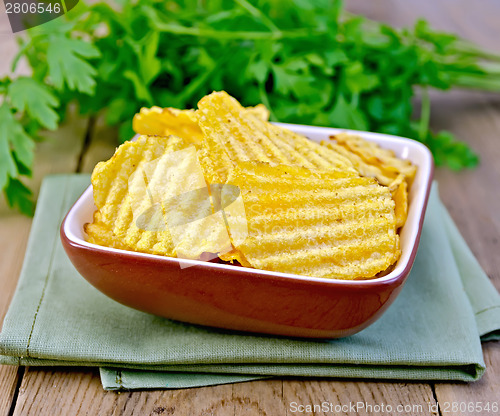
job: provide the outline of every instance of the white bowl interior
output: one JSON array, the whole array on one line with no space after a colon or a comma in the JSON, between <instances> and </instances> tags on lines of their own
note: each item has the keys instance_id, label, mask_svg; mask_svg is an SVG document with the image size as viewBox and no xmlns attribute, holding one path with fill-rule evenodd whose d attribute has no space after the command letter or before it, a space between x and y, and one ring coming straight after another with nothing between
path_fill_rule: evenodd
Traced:
<instances>
[{"instance_id":1,"label":"white bowl interior","mask_svg":"<svg viewBox=\"0 0 500 416\"><path fill-rule=\"evenodd\" d=\"M319 142L341 132L349 132L357 134L366 139L377 143L382 147L393 150L398 157L409 160L418 167L417 173L409 193L409 207L407 220L400 233L400 238L402 254L395 267L390 273L385 276L371 280L349 281L342 281L349 284L355 284L371 282L379 282L392 279L403 272L411 259L411 254L415 245L419 230L419 225L423 215L426 202L426 197L432 173L433 161L429 150L422 144L413 140L377 133L354 131L342 129L276 123L306 136L310 139ZM77 201L68 214L65 224L64 232L71 241L84 246L97 248L101 250L116 252L121 252L121 250L95 245L87 242L85 233L83 228L84 224L92 221L93 214L96 209L93 200L93 193L91 185ZM258 270L262 274L277 275L294 279L318 281L332 281L332 279L318 278ZM205 262L194 260L179 260L185 266L197 264L202 264L210 268L234 268L230 265ZM162 256L142 253L128 252L132 255L157 258ZM255 269L240 267L239 271L253 273Z\"/></svg>"}]
</instances>

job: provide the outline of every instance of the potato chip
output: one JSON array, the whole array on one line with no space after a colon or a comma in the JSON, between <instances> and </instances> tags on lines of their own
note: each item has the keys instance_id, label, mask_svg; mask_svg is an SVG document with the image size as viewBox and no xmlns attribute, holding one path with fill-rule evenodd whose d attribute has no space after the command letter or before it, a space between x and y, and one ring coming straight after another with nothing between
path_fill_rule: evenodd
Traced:
<instances>
[{"instance_id":1,"label":"potato chip","mask_svg":"<svg viewBox=\"0 0 500 416\"><path fill-rule=\"evenodd\" d=\"M361 176L375 178L380 184L388 186L395 180L397 176L395 172L387 172L378 165L373 165L366 162L357 154L350 151L350 150L335 143L324 141L320 143L325 147L334 150L348 158Z\"/></svg>"},{"instance_id":2,"label":"potato chip","mask_svg":"<svg viewBox=\"0 0 500 416\"><path fill-rule=\"evenodd\" d=\"M302 136L287 129L272 124L261 119L245 109L233 98L224 92L214 92L200 100L197 113L199 124L205 136L203 144L214 163L213 167L219 181L225 181L229 173L236 163L251 160L273 163L293 164L309 168L340 169L353 176L357 174L350 161L333 150L324 148Z\"/></svg>"},{"instance_id":3,"label":"potato chip","mask_svg":"<svg viewBox=\"0 0 500 416\"><path fill-rule=\"evenodd\" d=\"M164 136L174 135L182 138L189 143L199 145L203 138L203 134L199 126L194 110L190 109L184 110L169 107L163 108L155 106L149 108L141 108L140 112L135 115L133 119L133 130L138 134ZM244 108L248 113L264 121L269 120L269 110L262 104L258 104L257 106Z\"/></svg>"},{"instance_id":4,"label":"potato chip","mask_svg":"<svg viewBox=\"0 0 500 416\"><path fill-rule=\"evenodd\" d=\"M402 173L410 186L416 174L416 167L410 161L399 158L391 150L382 148L375 143L366 140L357 135L345 133L341 133L331 137L336 141L339 146L343 147L353 154L357 155L367 165L375 166L379 169L380 174L377 178L379 182L387 186L398 177Z\"/></svg>"},{"instance_id":5,"label":"potato chip","mask_svg":"<svg viewBox=\"0 0 500 416\"><path fill-rule=\"evenodd\" d=\"M110 160L98 163L94 169L92 176L92 182L94 194L94 201L98 210L97 215L94 216L94 225L88 226L86 231L90 232L98 226L109 230L108 234L122 241L125 246L135 250L154 254L173 255L174 247L170 234L168 230L161 233L149 231L140 228L135 224L133 216L132 201L128 187L129 178L138 168L141 164L157 159L167 152L172 152L186 147L186 143L181 139L174 136L168 138L156 138L152 139L147 136L140 136L136 142L127 142L120 146Z\"/></svg>"},{"instance_id":6,"label":"potato chip","mask_svg":"<svg viewBox=\"0 0 500 416\"><path fill-rule=\"evenodd\" d=\"M396 228L398 229L404 225L406 221L408 214L408 187L404 175L400 174L396 180L391 184L389 186L395 204Z\"/></svg>"},{"instance_id":7,"label":"potato chip","mask_svg":"<svg viewBox=\"0 0 500 416\"><path fill-rule=\"evenodd\" d=\"M85 224L84 229L88 236L87 241L91 243L99 245L118 249L127 250L131 250L132 248L125 245L122 240L115 235L110 228L104 224L99 220L98 211L94 212L94 222Z\"/></svg>"},{"instance_id":8,"label":"potato chip","mask_svg":"<svg viewBox=\"0 0 500 416\"><path fill-rule=\"evenodd\" d=\"M165 136L174 135L184 139L187 143L199 145L203 138L203 133L198 125L194 110L181 110L173 108L161 108L155 106L149 109L144 107L134 116L133 123L133 129L137 134Z\"/></svg>"},{"instance_id":9,"label":"potato chip","mask_svg":"<svg viewBox=\"0 0 500 416\"><path fill-rule=\"evenodd\" d=\"M250 114L263 121L268 121L270 116L270 112L265 105L261 104L259 104L253 107L246 107L245 109L249 115Z\"/></svg>"},{"instance_id":10,"label":"potato chip","mask_svg":"<svg viewBox=\"0 0 500 416\"><path fill-rule=\"evenodd\" d=\"M282 165L273 166L257 162L242 162L235 166L228 179L228 183L239 187L245 206L249 237L235 248L240 252L247 263L256 268L308 276L344 279L372 278L395 262L399 256L399 239L395 226L394 202L388 188L379 185L373 178L347 177L338 172L329 172Z\"/></svg>"},{"instance_id":11,"label":"potato chip","mask_svg":"<svg viewBox=\"0 0 500 416\"><path fill-rule=\"evenodd\" d=\"M223 210L219 208L214 212L213 201L198 160L196 149L175 136L167 137L142 136L135 142L129 142L119 147L114 156L108 161L99 163L94 170L92 177L95 203L98 209L94 218L94 223L87 226L89 241L101 244L124 247L137 251L189 259L200 258L203 253L214 253L213 258L232 249L231 241L224 217ZM231 208L235 209L235 201L231 201Z\"/></svg>"},{"instance_id":12,"label":"potato chip","mask_svg":"<svg viewBox=\"0 0 500 416\"><path fill-rule=\"evenodd\" d=\"M375 143L367 141L358 136L346 133L341 133L331 137L337 142L322 142L321 144L342 154L350 160L359 173L363 176L376 178L379 183L389 187L395 203L395 208L397 223L397 228L402 227L406 221L408 213L408 190L414 178L417 168L408 161L395 156L394 152L382 148Z\"/></svg>"}]
</instances>

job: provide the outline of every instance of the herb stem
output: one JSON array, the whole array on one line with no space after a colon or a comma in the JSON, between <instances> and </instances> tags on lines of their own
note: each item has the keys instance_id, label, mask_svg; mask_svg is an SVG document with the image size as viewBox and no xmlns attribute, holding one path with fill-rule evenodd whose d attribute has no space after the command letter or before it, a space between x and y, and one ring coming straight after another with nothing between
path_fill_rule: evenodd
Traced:
<instances>
[{"instance_id":1,"label":"herb stem","mask_svg":"<svg viewBox=\"0 0 500 416\"><path fill-rule=\"evenodd\" d=\"M198 89L203 86L206 81L220 65L214 64L212 67L201 73L193 80L189 84L183 91L183 92L178 95L178 100L185 105L184 103L191 99Z\"/></svg>"},{"instance_id":2,"label":"herb stem","mask_svg":"<svg viewBox=\"0 0 500 416\"><path fill-rule=\"evenodd\" d=\"M27 41L23 41L20 48L14 58L11 65L11 72L14 73L20 60L26 53L26 52L31 45L31 42Z\"/></svg>"},{"instance_id":3,"label":"herb stem","mask_svg":"<svg viewBox=\"0 0 500 416\"><path fill-rule=\"evenodd\" d=\"M496 92L500 91L500 79L496 77L491 79L484 76L462 75L457 75L452 77L452 81L455 86L461 88L475 89L488 91L492 92Z\"/></svg>"},{"instance_id":4,"label":"herb stem","mask_svg":"<svg viewBox=\"0 0 500 416\"><path fill-rule=\"evenodd\" d=\"M65 0L61 0L61 4L63 8L64 12L64 14L67 14L68 10L67 11L67 7L65 3Z\"/></svg>"},{"instance_id":5,"label":"herb stem","mask_svg":"<svg viewBox=\"0 0 500 416\"><path fill-rule=\"evenodd\" d=\"M461 40L457 40L455 45L457 50L461 53L470 55L475 58L482 58L488 60L496 61L496 62L500 61L500 56L493 53L487 51L483 51L476 47L468 41Z\"/></svg>"},{"instance_id":6,"label":"herb stem","mask_svg":"<svg viewBox=\"0 0 500 416\"><path fill-rule=\"evenodd\" d=\"M324 35L326 32L322 30L300 29L289 31L268 32L256 31L230 31L191 27L187 27L174 24L159 22L154 22L153 24L155 29L161 32L198 37L209 38L207 39L232 40L236 39L245 40L271 40L286 39L308 38L312 36L317 36Z\"/></svg>"},{"instance_id":7,"label":"herb stem","mask_svg":"<svg viewBox=\"0 0 500 416\"><path fill-rule=\"evenodd\" d=\"M271 120L278 121L277 117L276 117L270 104L269 98L267 92L263 83L259 83L259 92L260 98L263 104L266 106L270 113Z\"/></svg>"},{"instance_id":8,"label":"herb stem","mask_svg":"<svg viewBox=\"0 0 500 416\"><path fill-rule=\"evenodd\" d=\"M253 16L260 20L265 25L274 33L279 33L281 32L271 19L270 19L260 10L251 4L246 0L235 0L238 5L249 12Z\"/></svg>"},{"instance_id":9,"label":"herb stem","mask_svg":"<svg viewBox=\"0 0 500 416\"><path fill-rule=\"evenodd\" d=\"M422 95L421 112L419 125L418 132L419 137L422 142L425 142L426 137L428 136L430 117L431 105L429 96L427 88L422 88Z\"/></svg>"}]
</instances>

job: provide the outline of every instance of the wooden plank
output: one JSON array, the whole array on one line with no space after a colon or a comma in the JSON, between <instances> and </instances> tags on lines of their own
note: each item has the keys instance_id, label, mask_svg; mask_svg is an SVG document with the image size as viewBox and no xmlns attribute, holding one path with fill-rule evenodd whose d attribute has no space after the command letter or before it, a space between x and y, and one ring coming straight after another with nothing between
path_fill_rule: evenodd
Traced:
<instances>
[{"instance_id":1,"label":"wooden plank","mask_svg":"<svg viewBox=\"0 0 500 416\"><path fill-rule=\"evenodd\" d=\"M77 414L84 409L88 414L119 415L174 414L179 416L202 415L274 415L293 414L299 409L305 409L309 406L317 411L313 414L349 414L371 415L378 405L388 415L435 415L436 403L430 388L427 384L399 383L362 383L364 382L270 380L200 388L154 391L146 391L115 393L103 391L96 373L90 370L50 370L29 368L24 378L14 415L34 414L41 415L52 415L55 409L64 409L66 414ZM318 411L314 406L323 406L323 411ZM349 410L356 406L357 413Z\"/></svg>"},{"instance_id":2,"label":"wooden plank","mask_svg":"<svg viewBox=\"0 0 500 416\"><path fill-rule=\"evenodd\" d=\"M412 2L409 8L407 2L396 0L372 0L368 2L362 2L354 0L345 0L346 8L353 13L361 14L371 19L384 22L397 27L412 27L418 18L423 18L429 22L432 28L443 31L448 31L456 33L464 38L476 43L487 50L500 52L500 45L497 40L498 26L498 16L500 12L500 3L495 0L484 0L472 3L468 0L440 0L436 1L430 0Z\"/></svg>"},{"instance_id":3,"label":"wooden plank","mask_svg":"<svg viewBox=\"0 0 500 416\"><path fill-rule=\"evenodd\" d=\"M444 202L472 250L498 290L500 290L500 259L498 255L500 228L500 202L497 197L499 189L500 177L498 137L500 129L500 112L498 108L498 96L479 93L455 92L451 94L434 94L433 99L433 107L431 123L433 128L450 130L463 140L468 142L481 155L481 165L477 169L458 173L443 169L438 169L436 177L440 185L440 193ZM500 389L500 348L498 343L487 343L483 349L487 370L486 374L480 382L470 384L440 383L435 385L435 392L443 414L457 415L492 414L497 413L492 411L482 411L476 406L500 404L498 393ZM498 2L481 2L472 7L464 7L463 2L440 1L435 3L440 9L439 16L448 16L445 27L440 19L440 28L454 31L488 49L499 52L500 48L497 41L498 29L496 18L500 9Z\"/></svg>"},{"instance_id":4,"label":"wooden plank","mask_svg":"<svg viewBox=\"0 0 500 416\"><path fill-rule=\"evenodd\" d=\"M116 407L114 397L109 400L100 402L102 413L86 413L93 407L93 391L102 391L96 370L82 369L80 371L59 369L51 370L27 368L26 372L21 384L15 410L13 415L27 415L31 414L42 415L71 414L111 414L110 411Z\"/></svg>"},{"instance_id":5,"label":"wooden plank","mask_svg":"<svg viewBox=\"0 0 500 416\"><path fill-rule=\"evenodd\" d=\"M234 415L234 406L230 399L232 395L232 385L224 385L207 388L154 391L126 392L104 392L96 369L56 369L28 368L20 389L14 416L21 416L35 414L41 416L59 414L117 415L115 416L166 415L186 416L199 415Z\"/></svg>"},{"instance_id":6,"label":"wooden plank","mask_svg":"<svg viewBox=\"0 0 500 416\"><path fill-rule=\"evenodd\" d=\"M0 326L14 291L17 276L19 273L26 242L26 235L30 225L30 219L9 213L2 195L0 199L0 288ZM0 2L0 48L2 55L0 62L0 79L10 73L10 62L17 49L14 37L11 32L3 2ZM0 415L8 414L17 390L18 376L18 368L9 366L0 366Z\"/></svg>"},{"instance_id":7,"label":"wooden plank","mask_svg":"<svg viewBox=\"0 0 500 416\"><path fill-rule=\"evenodd\" d=\"M271 380L255 381L251 382L234 384L232 392L231 400L234 405L234 415L282 415L287 413L289 404L284 394L285 386L289 381L284 380Z\"/></svg>"},{"instance_id":8,"label":"wooden plank","mask_svg":"<svg viewBox=\"0 0 500 416\"><path fill-rule=\"evenodd\" d=\"M0 216L0 286L2 289L0 292L0 320L2 322L14 291L21 268L30 227L31 227L31 218L12 213L5 213Z\"/></svg>"},{"instance_id":9,"label":"wooden plank","mask_svg":"<svg viewBox=\"0 0 500 416\"><path fill-rule=\"evenodd\" d=\"M500 155L497 143L500 130L500 112L483 95L475 100L472 108L459 109L453 104L440 106L434 117L434 124L461 134L481 155L481 164L479 168L457 174L443 169L438 170L436 176L440 185L440 194L468 244L471 249L497 289L500 290L500 259L498 255L500 228L500 202L498 198L500 178L500 169L498 162ZM460 415L495 414L495 412L479 412L475 406L497 403L500 407L499 395L500 387L500 347L498 342L484 344L483 353L487 368L486 375L479 382L471 384L436 384L435 389L442 411L448 410L447 415Z\"/></svg>"},{"instance_id":10,"label":"wooden plank","mask_svg":"<svg viewBox=\"0 0 500 416\"><path fill-rule=\"evenodd\" d=\"M429 384L378 382L324 381L312 381L287 381L283 383L283 399L287 407L288 414L304 414L327 415L370 415L374 414L393 415L435 415L437 407Z\"/></svg>"},{"instance_id":11,"label":"wooden plank","mask_svg":"<svg viewBox=\"0 0 500 416\"><path fill-rule=\"evenodd\" d=\"M254 391L267 390L270 401L266 403L268 408L272 408L273 397L269 394L269 389L264 385L260 388L248 387L250 394L240 394L234 398L231 385L191 389L185 389L154 391L124 392L107 392L103 391L98 374L93 370L86 369L52 370L29 368L23 379L15 409L14 415L35 414L39 415L68 414L131 415L160 414L185 416L214 414L221 415L250 414L261 415L262 399L259 395L255 395ZM281 413L266 413L270 414L283 414Z\"/></svg>"},{"instance_id":12,"label":"wooden plank","mask_svg":"<svg viewBox=\"0 0 500 416\"><path fill-rule=\"evenodd\" d=\"M500 202L497 198L500 180L500 167L497 162L500 158L500 150L497 144L500 130L500 111L483 96L478 96L472 103L471 107L460 108L457 104L449 103L437 106L434 117L433 124L442 128L461 134L480 155L482 164L476 169L458 173L443 169L439 169L436 173L436 177L440 185L440 193L444 202L479 262L496 286L500 291L500 259L497 255L499 247L500 223Z\"/></svg>"},{"instance_id":13,"label":"wooden plank","mask_svg":"<svg viewBox=\"0 0 500 416\"><path fill-rule=\"evenodd\" d=\"M486 373L480 381L468 384L462 383L448 383L436 384L435 388L437 397L439 401L442 414L448 416L489 415L495 415L500 413L500 342L487 342L483 348L487 369Z\"/></svg>"},{"instance_id":14,"label":"wooden plank","mask_svg":"<svg viewBox=\"0 0 500 416\"><path fill-rule=\"evenodd\" d=\"M131 392L125 393L127 401L116 415L132 416L151 415L170 415L181 416L204 415L215 415L228 416L238 414L234 409L234 405L231 399L232 395L232 385L221 385L219 386L207 387L192 389L178 389L174 390Z\"/></svg>"},{"instance_id":15,"label":"wooden plank","mask_svg":"<svg viewBox=\"0 0 500 416\"><path fill-rule=\"evenodd\" d=\"M75 171L79 158L86 130L87 120L81 117L76 117L73 113L68 116L68 120L57 132L47 132L45 141L37 144L34 163L33 178L27 181L28 186L33 190L35 199L42 180L45 175L52 173L65 173ZM0 322L2 322L15 289L23 260L32 219L21 215L7 208L3 195L0 198L0 288ZM18 368L9 366L0 366L0 415L8 414L12 400L17 392ZM0 36L0 44L2 48L6 45L4 36ZM8 61L1 60L0 75L5 68L4 63Z\"/></svg>"},{"instance_id":16,"label":"wooden plank","mask_svg":"<svg viewBox=\"0 0 500 416\"><path fill-rule=\"evenodd\" d=\"M0 415L8 415L12 405L12 402L15 398L17 388L18 380L19 375L17 367L9 366L0 366Z\"/></svg>"},{"instance_id":17,"label":"wooden plank","mask_svg":"<svg viewBox=\"0 0 500 416\"><path fill-rule=\"evenodd\" d=\"M22 262L31 223L31 219L14 213L0 215L0 322L0 327L15 289ZM15 395L18 379L18 368L10 366L0 366L0 415L7 414L11 406L11 403Z\"/></svg>"}]
</instances>

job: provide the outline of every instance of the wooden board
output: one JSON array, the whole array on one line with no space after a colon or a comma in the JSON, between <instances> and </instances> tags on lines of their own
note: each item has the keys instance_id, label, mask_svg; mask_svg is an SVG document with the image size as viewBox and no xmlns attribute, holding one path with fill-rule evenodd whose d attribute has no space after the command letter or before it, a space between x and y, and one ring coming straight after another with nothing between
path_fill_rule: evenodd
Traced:
<instances>
[{"instance_id":1,"label":"wooden board","mask_svg":"<svg viewBox=\"0 0 500 416\"><path fill-rule=\"evenodd\" d=\"M43 133L47 140L38 144L35 156L33 179L26 181L37 196L42 179L45 175L53 173L63 173L75 171L81 152L88 123L86 119L70 114L67 122L58 131ZM1 195L0 204L0 327L15 289L22 264L32 220L9 209ZM18 371L18 368L9 366L0 366L0 415L9 414L13 400L18 392L18 378L23 375L24 370ZM11 71L9 66L10 60L15 54L17 46L12 35L4 32L5 27L0 26L0 48L3 58L0 62L0 78ZM0 19L0 24L5 22ZM2 8L4 3L0 3Z\"/></svg>"}]
</instances>

